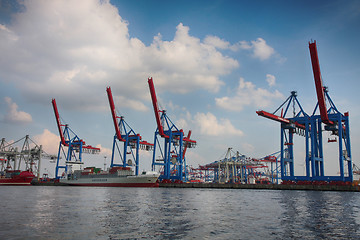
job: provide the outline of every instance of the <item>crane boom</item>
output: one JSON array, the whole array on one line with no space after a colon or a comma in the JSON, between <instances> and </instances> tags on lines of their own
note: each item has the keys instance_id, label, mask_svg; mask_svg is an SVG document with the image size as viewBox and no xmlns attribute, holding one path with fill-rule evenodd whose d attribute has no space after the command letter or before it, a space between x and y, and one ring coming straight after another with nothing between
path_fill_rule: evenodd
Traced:
<instances>
[{"instance_id":1,"label":"crane boom","mask_svg":"<svg viewBox=\"0 0 360 240\"><path fill-rule=\"evenodd\" d=\"M56 101L55 99L52 99L52 103L56 119L59 133L60 135L61 143L65 146L69 145L66 143L62 129L62 125L63 126L60 121L60 117L58 111Z\"/></svg>"},{"instance_id":2,"label":"crane boom","mask_svg":"<svg viewBox=\"0 0 360 240\"><path fill-rule=\"evenodd\" d=\"M159 133L161 137L169 138L168 137L164 132L164 129L161 123L160 114L159 115L160 111L158 105L157 99L155 91L155 86L154 88L153 80L152 78L148 78L148 83L152 100L155 116L158 128Z\"/></svg>"},{"instance_id":3,"label":"crane boom","mask_svg":"<svg viewBox=\"0 0 360 240\"><path fill-rule=\"evenodd\" d=\"M329 119L326 106L325 98L324 89L321 76L320 68L317 50L316 43L316 41L312 42L309 42L309 47L311 58L313 72L318 101L321 119L325 124L333 124L333 122L329 120Z\"/></svg>"},{"instance_id":4,"label":"crane boom","mask_svg":"<svg viewBox=\"0 0 360 240\"><path fill-rule=\"evenodd\" d=\"M52 99L52 103L56 119L59 132L61 141L61 144L65 146L69 146L69 141L66 141L64 134L62 130L62 126L66 126L64 127L67 128L67 125L65 125L61 124L60 119L60 118L57 106L56 101L55 99ZM77 142L81 142L82 144L82 148L85 149L94 150L94 152L99 152L100 150L100 148L94 147L90 145L86 145L85 141L81 139L77 139L79 140L74 140L73 143Z\"/></svg>"},{"instance_id":5,"label":"crane boom","mask_svg":"<svg viewBox=\"0 0 360 240\"><path fill-rule=\"evenodd\" d=\"M114 125L116 134L119 141L125 142L125 141L121 136L121 134L117 119L116 110L115 112L115 107L112 94L111 89L112 88L108 87L106 89L108 97L110 108L112 115Z\"/></svg>"},{"instance_id":6,"label":"crane boom","mask_svg":"<svg viewBox=\"0 0 360 240\"><path fill-rule=\"evenodd\" d=\"M276 121L282 123L286 124L290 124L291 122L290 120L273 114L265 111L256 111L256 113L260 116ZM301 124L297 122L294 122L295 126L302 129L305 129L305 125Z\"/></svg>"},{"instance_id":7,"label":"crane boom","mask_svg":"<svg viewBox=\"0 0 360 240\"><path fill-rule=\"evenodd\" d=\"M182 157L184 160L185 156L189 143L186 143L184 148ZM191 135L192 131L190 129L188 132L187 138L186 136L186 140L185 138L184 141L189 140L190 140Z\"/></svg>"}]
</instances>

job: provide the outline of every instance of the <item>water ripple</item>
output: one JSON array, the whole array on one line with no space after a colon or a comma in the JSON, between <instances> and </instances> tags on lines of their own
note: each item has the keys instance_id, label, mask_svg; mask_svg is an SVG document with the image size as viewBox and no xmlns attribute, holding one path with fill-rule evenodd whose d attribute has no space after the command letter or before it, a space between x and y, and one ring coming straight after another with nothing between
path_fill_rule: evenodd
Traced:
<instances>
[{"instance_id":1,"label":"water ripple","mask_svg":"<svg viewBox=\"0 0 360 240\"><path fill-rule=\"evenodd\" d=\"M32 187L0 187L0 239L142 239L360 239L360 204L359 193L345 192L281 191L226 189L171 189L119 188L63 187L48 187L36 186Z\"/></svg>"}]
</instances>

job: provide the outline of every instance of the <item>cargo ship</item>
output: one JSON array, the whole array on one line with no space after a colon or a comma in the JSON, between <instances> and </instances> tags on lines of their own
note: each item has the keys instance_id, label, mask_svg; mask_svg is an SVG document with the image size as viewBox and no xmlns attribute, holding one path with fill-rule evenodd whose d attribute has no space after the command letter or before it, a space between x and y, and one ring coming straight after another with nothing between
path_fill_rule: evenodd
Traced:
<instances>
[{"instance_id":1,"label":"cargo ship","mask_svg":"<svg viewBox=\"0 0 360 240\"><path fill-rule=\"evenodd\" d=\"M133 170L129 167L113 167L108 170L110 171L101 171L100 169L93 167L88 167L83 170L76 170L68 174L63 178L60 179L60 183L72 186L89 186L112 187L158 187L159 185L157 181L160 175L159 173L155 172L143 172L139 175L134 175Z\"/></svg>"},{"instance_id":2,"label":"cargo ship","mask_svg":"<svg viewBox=\"0 0 360 240\"><path fill-rule=\"evenodd\" d=\"M35 176L31 171L11 170L8 170L0 172L0 185L30 185L31 182Z\"/></svg>"}]
</instances>

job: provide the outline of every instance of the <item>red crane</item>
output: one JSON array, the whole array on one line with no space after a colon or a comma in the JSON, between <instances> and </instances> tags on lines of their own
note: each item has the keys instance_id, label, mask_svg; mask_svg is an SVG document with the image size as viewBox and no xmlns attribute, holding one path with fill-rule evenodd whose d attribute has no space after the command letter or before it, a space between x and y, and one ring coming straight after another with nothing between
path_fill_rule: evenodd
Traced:
<instances>
[{"instance_id":1,"label":"red crane","mask_svg":"<svg viewBox=\"0 0 360 240\"><path fill-rule=\"evenodd\" d=\"M60 143L55 172L55 177L60 179L59 173L59 169L63 168L67 174L68 166L70 164L82 164L82 153L88 153L95 154L100 152L100 148L93 147L90 145L86 145L85 141L81 139L69 128L68 124L61 124L60 118L57 106L55 99L52 99L52 103L59 133L60 135ZM63 152L65 160L65 165L60 165L61 152ZM69 151L64 151L63 147L67 147ZM75 158L75 161L72 159Z\"/></svg>"},{"instance_id":2,"label":"red crane","mask_svg":"<svg viewBox=\"0 0 360 240\"><path fill-rule=\"evenodd\" d=\"M82 144L82 148L92 150L94 150L94 152L99 152L100 150L100 148L93 147L90 145L86 145L84 140L80 139L75 135L76 136L72 139L71 139L69 131L68 132L69 128L67 124L61 124L60 117L55 99L52 99L52 103L57 124L59 133L60 135L61 143L62 145L67 147L69 146L69 142L73 140L74 144L76 142L81 142ZM63 131L62 127L66 127L65 128ZM65 136L64 134L65 132Z\"/></svg>"},{"instance_id":3,"label":"red crane","mask_svg":"<svg viewBox=\"0 0 360 240\"><path fill-rule=\"evenodd\" d=\"M182 159L183 158L184 160L186 152L189 145L187 142L191 141L192 141L194 140L190 140L191 135L192 131L190 130L189 129L187 137L184 138L184 139L186 142L185 146L184 147Z\"/></svg>"},{"instance_id":4,"label":"red crane","mask_svg":"<svg viewBox=\"0 0 360 240\"><path fill-rule=\"evenodd\" d=\"M120 131L119 125L117 119L118 117L115 110L115 105L114 103L112 94L111 89L112 88L108 87L106 89L110 106L110 108L113 120L114 125L117 138L120 141L125 142L126 140L122 138Z\"/></svg>"},{"instance_id":5,"label":"red crane","mask_svg":"<svg viewBox=\"0 0 360 240\"><path fill-rule=\"evenodd\" d=\"M325 124L331 125L335 124L333 122L329 120L325 99L324 89L322 81L318 56L316 44L316 41L312 42L309 42L309 47L311 58L313 73L315 82L316 90L318 101L321 119Z\"/></svg>"},{"instance_id":6,"label":"red crane","mask_svg":"<svg viewBox=\"0 0 360 240\"><path fill-rule=\"evenodd\" d=\"M58 130L60 135L61 143L65 146L69 146L66 143L62 129L63 126L66 126L61 124L60 118L57 107L56 100L54 99L52 99L52 103L55 115L58 128Z\"/></svg>"},{"instance_id":7,"label":"red crane","mask_svg":"<svg viewBox=\"0 0 360 240\"><path fill-rule=\"evenodd\" d=\"M159 110L158 103L155 91L155 86L154 88L153 80L152 78L148 78L148 82L151 96L154 110L156 122L158 127L159 135L162 137L167 138L170 136L165 135L163 126L162 126L160 114L161 112L162 114L163 110L161 111Z\"/></svg>"},{"instance_id":8,"label":"red crane","mask_svg":"<svg viewBox=\"0 0 360 240\"><path fill-rule=\"evenodd\" d=\"M292 96L284 103L272 114L262 111L258 111L257 114L282 123L281 126L281 150L280 154L281 174L282 181L323 181L327 182L332 181L352 181L351 148L350 141L349 114L339 112L330 97L327 90L323 85L318 56L316 41L309 42L309 47L312 67L317 97L317 102L312 115L309 115L304 112L296 97L295 91L292 92ZM331 131L333 135L339 136L334 139L328 139L328 142L334 142L339 141L338 148L338 153L340 172L340 176L325 176L324 164L323 131ZM305 137L305 158L306 176L296 176L294 169L294 161L293 136L295 132ZM285 119L286 113L290 105L288 104L284 114L281 114L281 117L274 115L287 101L289 104L292 97L294 106L293 117ZM295 103L297 103L301 111L297 113L295 111ZM297 131L301 125L306 126L305 130ZM296 124L287 124L288 120ZM318 107L320 114L316 114ZM347 165L347 171L345 171L345 165Z\"/></svg>"},{"instance_id":9,"label":"red crane","mask_svg":"<svg viewBox=\"0 0 360 240\"><path fill-rule=\"evenodd\" d=\"M122 136L119 125L120 125L117 119L119 119L123 120L123 117L121 117L117 116L115 108L115 106L112 94L111 87L107 87L107 89L106 89L109 101L110 108L112 115L114 125L116 134L116 136L119 141L126 142L126 139ZM146 146L153 147L153 144L146 141L140 141L139 143L141 146L142 147ZM128 135L128 137L132 137L139 136L139 139L142 140L142 136L141 138L140 134L135 134L135 132L131 131L134 134L132 135Z\"/></svg>"},{"instance_id":10,"label":"red crane","mask_svg":"<svg viewBox=\"0 0 360 240\"><path fill-rule=\"evenodd\" d=\"M139 149L150 151L153 149L154 144L145 141L141 141L142 137L138 134L125 122L124 117L118 117L116 113L115 106L112 94L111 88L107 87L106 89L109 101L110 108L116 133L115 133L112 152L111 163L110 167L122 166L125 167L133 164L128 164L127 159L127 155L131 154L135 162L135 174L138 175L139 169ZM118 164L114 163L116 152L122 160L122 164ZM117 140L123 144L123 148L119 148L118 145ZM120 119L120 121L117 120Z\"/></svg>"},{"instance_id":11,"label":"red crane","mask_svg":"<svg viewBox=\"0 0 360 240\"><path fill-rule=\"evenodd\" d=\"M159 108L154 85L152 78L148 78L148 83L152 101L154 110L155 117L157 125L157 130L155 133L154 147L153 162L152 166L154 171L156 165L162 166L164 170L163 174L158 178L161 180L172 180L179 181L186 180L186 163L184 158L187 148L195 147L196 141L190 139L191 133L190 130L186 138L182 129L178 129L175 125L166 114L166 110L160 110ZM157 146L158 136L164 139L164 147L162 151L160 144ZM161 155L161 159L156 160L156 153L157 149Z\"/></svg>"},{"instance_id":12,"label":"red crane","mask_svg":"<svg viewBox=\"0 0 360 240\"><path fill-rule=\"evenodd\" d=\"M274 114L261 110L260 111L256 111L256 113L260 116L276 121L281 123L290 124L292 123L295 124L296 127L303 129L305 129L305 125L301 124L297 122L293 122L288 119L281 116L278 116Z\"/></svg>"}]
</instances>

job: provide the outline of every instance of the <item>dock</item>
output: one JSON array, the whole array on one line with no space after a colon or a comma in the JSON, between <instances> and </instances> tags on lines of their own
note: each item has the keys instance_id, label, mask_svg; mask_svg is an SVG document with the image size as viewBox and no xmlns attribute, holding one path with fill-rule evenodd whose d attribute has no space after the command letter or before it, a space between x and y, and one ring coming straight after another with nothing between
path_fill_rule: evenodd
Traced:
<instances>
[{"instance_id":1,"label":"dock","mask_svg":"<svg viewBox=\"0 0 360 240\"><path fill-rule=\"evenodd\" d=\"M158 187L165 188L203 188L226 189L248 189L279 190L299 190L322 191L341 191L360 192L360 185L345 185L347 186L341 185L298 185L276 184L247 184L225 183L160 183Z\"/></svg>"}]
</instances>

